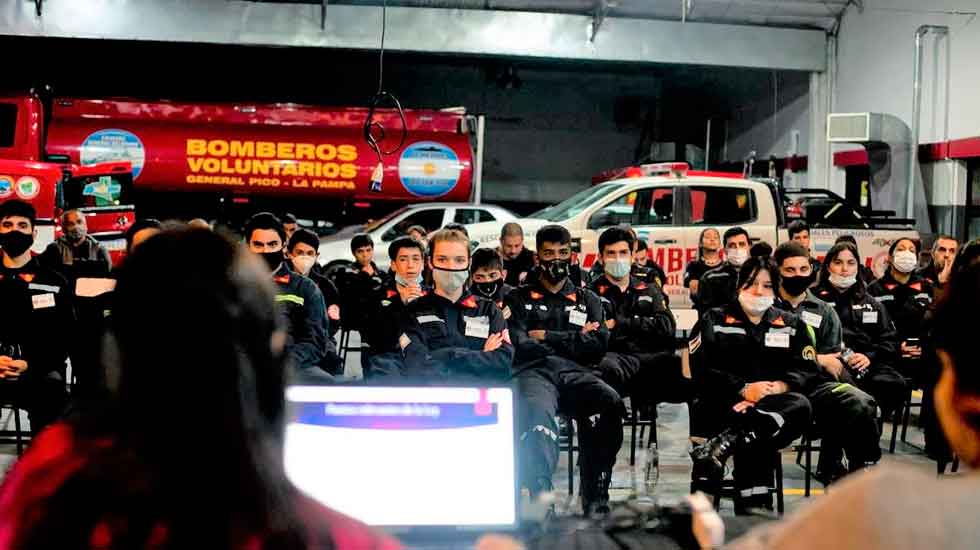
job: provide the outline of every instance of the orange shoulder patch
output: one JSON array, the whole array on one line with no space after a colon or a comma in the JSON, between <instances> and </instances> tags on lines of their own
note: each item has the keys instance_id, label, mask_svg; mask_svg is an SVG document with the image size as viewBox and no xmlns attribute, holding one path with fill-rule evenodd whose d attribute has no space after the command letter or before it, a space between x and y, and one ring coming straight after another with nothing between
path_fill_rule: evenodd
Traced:
<instances>
[{"instance_id":1,"label":"orange shoulder patch","mask_svg":"<svg viewBox=\"0 0 980 550\"><path fill-rule=\"evenodd\" d=\"M288 284L290 279L288 274L286 275L278 276L274 277L274 281L277 283L282 284Z\"/></svg>"},{"instance_id":2,"label":"orange shoulder patch","mask_svg":"<svg viewBox=\"0 0 980 550\"><path fill-rule=\"evenodd\" d=\"M476 308L478 304L475 296L471 295L464 299L461 303L464 307L471 308Z\"/></svg>"},{"instance_id":3,"label":"orange shoulder patch","mask_svg":"<svg viewBox=\"0 0 980 550\"><path fill-rule=\"evenodd\" d=\"M539 293L535 291L530 291L530 298L533 300L539 300L543 298L543 294Z\"/></svg>"},{"instance_id":4,"label":"orange shoulder patch","mask_svg":"<svg viewBox=\"0 0 980 550\"><path fill-rule=\"evenodd\" d=\"M772 321L772 325L777 326L785 326L786 324L782 316L779 316Z\"/></svg>"}]
</instances>

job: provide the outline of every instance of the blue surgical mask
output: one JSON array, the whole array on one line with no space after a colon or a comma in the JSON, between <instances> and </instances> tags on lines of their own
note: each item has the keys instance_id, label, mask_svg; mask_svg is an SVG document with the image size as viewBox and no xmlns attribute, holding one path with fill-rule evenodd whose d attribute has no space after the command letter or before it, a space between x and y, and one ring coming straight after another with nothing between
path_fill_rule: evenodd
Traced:
<instances>
[{"instance_id":1,"label":"blue surgical mask","mask_svg":"<svg viewBox=\"0 0 980 550\"><path fill-rule=\"evenodd\" d=\"M418 274L413 283L407 280L398 274L396 272L394 279L397 284L405 287L420 286L423 280L422 274Z\"/></svg>"},{"instance_id":2,"label":"blue surgical mask","mask_svg":"<svg viewBox=\"0 0 980 550\"><path fill-rule=\"evenodd\" d=\"M605 272L616 279L621 279L627 276L631 270L631 263L629 259L617 259L613 260L604 260L603 264Z\"/></svg>"}]
</instances>

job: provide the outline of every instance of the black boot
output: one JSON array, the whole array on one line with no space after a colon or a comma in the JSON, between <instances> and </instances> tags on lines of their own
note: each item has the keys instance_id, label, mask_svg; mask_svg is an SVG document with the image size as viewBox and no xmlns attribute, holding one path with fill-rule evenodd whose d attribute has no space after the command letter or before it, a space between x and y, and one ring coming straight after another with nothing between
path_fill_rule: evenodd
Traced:
<instances>
[{"instance_id":1,"label":"black boot","mask_svg":"<svg viewBox=\"0 0 980 550\"><path fill-rule=\"evenodd\" d=\"M726 430L697 447L690 452L693 463L692 477L697 485L706 485L715 484L723 480L725 464L735 451L736 445L741 436L737 430L733 429Z\"/></svg>"},{"instance_id":2,"label":"black boot","mask_svg":"<svg viewBox=\"0 0 980 550\"><path fill-rule=\"evenodd\" d=\"M598 476L591 484L592 486L589 491L583 491L583 511L587 517L603 517L610 512L609 501L609 488L611 480L611 472L602 472Z\"/></svg>"}]
</instances>

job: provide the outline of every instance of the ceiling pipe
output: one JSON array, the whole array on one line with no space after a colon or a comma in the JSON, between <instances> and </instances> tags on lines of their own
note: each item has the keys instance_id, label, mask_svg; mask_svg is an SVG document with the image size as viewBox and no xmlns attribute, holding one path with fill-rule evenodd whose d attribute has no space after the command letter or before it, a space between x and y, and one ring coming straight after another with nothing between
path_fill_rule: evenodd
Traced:
<instances>
[{"instance_id":1,"label":"ceiling pipe","mask_svg":"<svg viewBox=\"0 0 980 550\"><path fill-rule=\"evenodd\" d=\"M908 160L909 164L906 198L906 218L914 218L914 189L918 167L918 150L920 138L922 49L922 39L930 33L934 33L945 38L947 46L947 59L950 53L949 40L949 26L923 25L915 31L914 40L913 75L913 105L911 127L911 153ZM948 95L945 99L947 110L949 101ZM948 82L950 76L947 70L946 78ZM947 81L947 90L949 85Z\"/></svg>"}]
</instances>

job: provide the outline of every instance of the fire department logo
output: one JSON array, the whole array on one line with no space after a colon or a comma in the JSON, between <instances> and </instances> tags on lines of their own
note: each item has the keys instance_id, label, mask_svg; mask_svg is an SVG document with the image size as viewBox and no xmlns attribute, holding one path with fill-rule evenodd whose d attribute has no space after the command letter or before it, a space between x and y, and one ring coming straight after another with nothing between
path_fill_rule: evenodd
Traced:
<instances>
[{"instance_id":1,"label":"fire department logo","mask_svg":"<svg viewBox=\"0 0 980 550\"><path fill-rule=\"evenodd\" d=\"M802 352L802 356L805 360L812 361L816 361L816 357L817 355L814 346L809 345L804 348Z\"/></svg>"},{"instance_id":2,"label":"fire department logo","mask_svg":"<svg viewBox=\"0 0 980 550\"><path fill-rule=\"evenodd\" d=\"M26 176L19 179L16 183L15 190L18 197L25 200L30 200L36 197L40 191L40 183L35 177Z\"/></svg>"},{"instance_id":3,"label":"fire department logo","mask_svg":"<svg viewBox=\"0 0 980 550\"><path fill-rule=\"evenodd\" d=\"M0 198L6 198L10 196L14 191L14 179L8 176L0 176Z\"/></svg>"}]
</instances>

